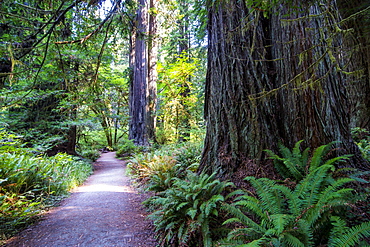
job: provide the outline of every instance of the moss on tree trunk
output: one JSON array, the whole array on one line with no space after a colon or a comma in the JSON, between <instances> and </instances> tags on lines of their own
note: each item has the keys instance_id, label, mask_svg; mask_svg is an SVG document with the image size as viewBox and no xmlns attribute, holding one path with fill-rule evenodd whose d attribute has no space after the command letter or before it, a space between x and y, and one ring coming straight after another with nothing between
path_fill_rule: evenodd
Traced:
<instances>
[{"instance_id":1,"label":"moss on tree trunk","mask_svg":"<svg viewBox=\"0 0 370 247\"><path fill-rule=\"evenodd\" d=\"M208 6L209 16L208 31L209 43L207 80L206 78L205 114L207 129L205 144L200 170L210 172L217 170L220 177L229 177L238 169L248 169L248 165L243 167L243 161L250 160L254 163L263 164L265 156L263 150L268 149L275 150L279 142L291 148L297 140L305 139L304 145L313 148L338 140L336 152L340 154L349 153L354 154L350 166L366 169L368 165L362 158L358 149L350 135L348 97L342 74L337 69L342 62L338 52L342 45L340 35L334 34L330 28L335 20L328 18L327 13L315 5L302 7L301 11L292 11L283 7L278 6L267 20L261 11L246 6L244 1L231 0Z\"/></svg>"}]
</instances>

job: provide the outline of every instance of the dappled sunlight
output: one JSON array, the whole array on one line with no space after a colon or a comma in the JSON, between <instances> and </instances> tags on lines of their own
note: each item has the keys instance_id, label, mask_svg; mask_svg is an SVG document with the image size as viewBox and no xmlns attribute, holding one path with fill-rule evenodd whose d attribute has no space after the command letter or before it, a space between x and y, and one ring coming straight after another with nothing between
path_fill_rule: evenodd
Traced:
<instances>
[{"instance_id":1,"label":"dappled sunlight","mask_svg":"<svg viewBox=\"0 0 370 247\"><path fill-rule=\"evenodd\" d=\"M118 186L103 184L92 184L94 185L83 186L76 189L76 192L117 192L136 193L128 186Z\"/></svg>"}]
</instances>

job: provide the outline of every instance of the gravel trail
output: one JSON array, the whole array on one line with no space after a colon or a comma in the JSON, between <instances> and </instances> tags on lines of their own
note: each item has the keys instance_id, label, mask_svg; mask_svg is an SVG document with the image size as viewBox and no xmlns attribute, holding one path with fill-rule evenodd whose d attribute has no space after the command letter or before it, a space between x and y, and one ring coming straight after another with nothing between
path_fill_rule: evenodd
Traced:
<instances>
[{"instance_id":1,"label":"gravel trail","mask_svg":"<svg viewBox=\"0 0 370 247\"><path fill-rule=\"evenodd\" d=\"M149 223L145 218L147 213L143 209L141 203L144 200L143 195L139 194L130 185L130 180L125 174L125 169L124 162L115 158L115 153L112 152L108 153L103 153L94 165L95 170L93 175L83 185L74 190L71 196L62 202L61 206L50 210L42 220L19 234L8 242L7 247L19 247L23 246L32 247L116 247L135 247L139 246L152 247L157 246Z\"/></svg>"}]
</instances>

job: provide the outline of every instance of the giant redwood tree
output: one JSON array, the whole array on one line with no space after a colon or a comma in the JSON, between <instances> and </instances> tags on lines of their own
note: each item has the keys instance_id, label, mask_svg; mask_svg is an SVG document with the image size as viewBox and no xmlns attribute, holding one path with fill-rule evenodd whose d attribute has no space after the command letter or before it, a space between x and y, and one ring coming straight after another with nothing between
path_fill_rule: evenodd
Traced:
<instances>
[{"instance_id":1,"label":"giant redwood tree","mask_svg":"<svg viewBox=\"0 0 370 247\"><path fill-rule=\"evenodd\" d=\"M157 4L156 0L139 0L138 5L135 24L130 40L131 45L130 64L132 71L132 75L130 87L130 97L129 101L130 111L129 138L133 140L136 145L147 146L149 141L155 138L155 128L156 116L155 112L156 108L156 90L157 74L156 69L157 55L158 51L156 37L157 24L156 17L156 8Z\"/></svg>"},{"instance_id":2,"label":"giant redwood tree","mask_svg":"<svg viewBox=\"0 0 370 247\"><path fill-rule=\"evenodd\" d=\"M254 1L255 5L249 7L245 1L230 0L226 1L207 1L208 15L208 67L206 83L205 114L207 129L205 144L200 170L210 172L218 170L220 177L227 177L237 170L249 170L247 163L263 165L264 149L276 150L278 142L290 148L299 140L305 140L304 145L313 148L336 140L336 150L337 154L354 154L350 162L351 166L365 169L369 166L362 158L350 134L349 121L349 102L346 90L346 79L341 71L344 62L341 55L342 49L342 33L338 27L337 10L335 0L321 4L316 1L312 2L293 1L294 3L269 6L262 1Z\"/></svg>"}]
</instances>

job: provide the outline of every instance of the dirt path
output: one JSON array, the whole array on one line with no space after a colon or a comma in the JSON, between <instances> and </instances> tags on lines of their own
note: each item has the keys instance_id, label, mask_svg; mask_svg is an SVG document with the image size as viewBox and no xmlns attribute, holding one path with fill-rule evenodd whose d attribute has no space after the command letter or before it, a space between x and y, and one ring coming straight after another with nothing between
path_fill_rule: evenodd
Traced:
<instances>
[{"instance_id":1,"label":"dirt path","mask_svg":"<svg viewBox=\"0 0 370 247\"><path fill-rule=\"evenodd\" d=\"M130 186L129 178L125 176L125 171L124 162L115 158L115 153L105 153L96 161L94 174L86 181L84 185L76 189L69 198L62 202L62 205L52 210L46 215L42 221L22 232L10 241L6 246L19 247L23 246L32 247L65 247L69 246L92 247L116 247L125 246L129 247L144 246L149 247L156 246L156 242L153 238L153 233L150 229L150 224L145 219L145 212L140 204L144 197L139 194Z\"/></svg>"}]
</instances>

